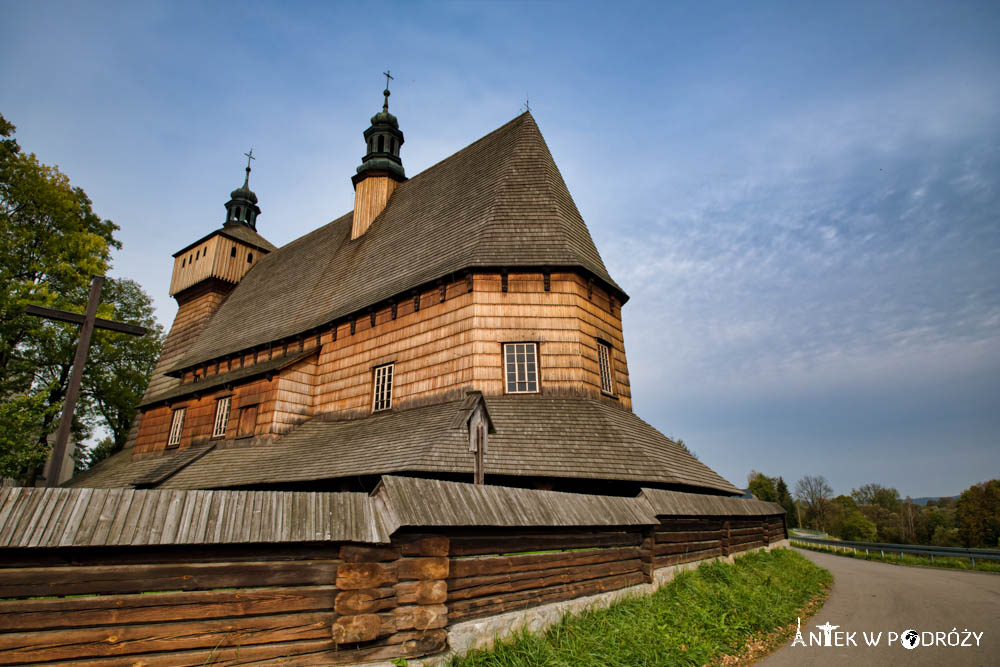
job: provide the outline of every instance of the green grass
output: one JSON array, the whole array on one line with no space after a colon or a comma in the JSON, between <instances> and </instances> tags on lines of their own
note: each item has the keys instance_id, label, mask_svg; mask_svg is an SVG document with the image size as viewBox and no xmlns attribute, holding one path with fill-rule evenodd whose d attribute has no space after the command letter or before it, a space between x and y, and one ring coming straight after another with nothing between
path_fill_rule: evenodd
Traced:
<instances>
[{"instance_id":1,"label":"green grass","mask_svg":"<svg viewBox=\"0 0 1000 667\"><path fill-rule=\"evenodd\" d=\"M935 556L932 563L930 556L925 556L887 551L883 553L876 549L865 554L864 549L853 552L851 547L839 547L835 551L834 547L814 544L798 541L792 537L791 541L794 546L814 551L827 553L847 557L907 566L937 567L949 569L973 570L978 571L1000 573L1000 561L980 558L976 559L975 568L968 558L960 558Z\"/></svg>"},{"instance_id":2,"label":"green grass","mask_svg":"<svg viewBox=\"0 0 1000 667\"><path fill-rule=\"evenodd\" d=\"M744 654L750 644L773 644L781 630L794 625L797 616L813 614L832 580L831 574L792 551L784 549L743 555L733 564L714 562L702 564L697 570L682 573L651 596L625 599L607 608L564 618L542 635L523 633L497 644L490 651L475 651L451 661L451 667L571 666L576 667L698 665L720 661L723 656Z\"/></svg>"}]
</instances>

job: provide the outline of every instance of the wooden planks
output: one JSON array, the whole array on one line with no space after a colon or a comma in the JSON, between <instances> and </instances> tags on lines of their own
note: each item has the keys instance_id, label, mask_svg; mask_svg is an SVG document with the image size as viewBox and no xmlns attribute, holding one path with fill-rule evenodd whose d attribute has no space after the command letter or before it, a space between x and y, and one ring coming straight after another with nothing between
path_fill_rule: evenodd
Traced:
<instances>
[{"instance_id":1,"label":"wooden planks","mask_svg":"<svg viewBox=\"0 0 1000 667\"><path fill-rule=\"evenodd\" d=\"M640 544L643 539L642 527L630 532L613 532L571 533L542 535L531 533L493 536L492 554L518 545L518 551L549 549L574 549L567 551L483 557L453 557L447 581L449 623L615 589L646 581ZM488 553L484 536L451 536L451 551L454 556Z\"/></svg>"},{"instance_id":2,"label":"wooden planks","mask_svg":"<svg viewBox=\"0 0 1000 667\"><path fill-rule=\"evenodd\" d=\"M121 566L92 566L24 568L0 568L0 597L18 597L58 595L109 594L233 587L305 585L329 584L336 579L339 560L311 560L307 561L243 561L227 563L148 564Z\"/></svg>"},{"instance_id":3,"label":"wooden planks","mask_svg":"<svg viewBox=\"0 0 1000 667\"><path fill-rule=\"evenodd\" d=\"M222 619L198 620L88 628L59 629L35 632L0 633L0 665L131 655L160 651L179 651L198 648L274 643L287 641L327 639L334 614L327 612L262 616L250 616Z\"/></svg>"},{"instance_id":4,"label":"wooden planks","mask_svg":"<svg viewBox=\"0 0 1000 667\"><path fill-rule=\"evenodd\" d=\"M0 626L5 632L46 630L77 627L179 621L194 618L217 618L299 612L321 612L333 609L337 590L333 585L211 591L173 592L152 594L98 595L74 598L56 598L21 600L7 600L0 603Z\"/></svg>"}]
</instances>

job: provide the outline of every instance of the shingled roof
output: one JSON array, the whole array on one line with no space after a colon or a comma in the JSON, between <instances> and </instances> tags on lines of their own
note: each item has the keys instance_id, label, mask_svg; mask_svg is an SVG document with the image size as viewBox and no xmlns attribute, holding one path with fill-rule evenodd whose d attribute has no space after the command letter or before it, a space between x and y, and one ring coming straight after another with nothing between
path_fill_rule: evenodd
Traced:
<instances>
[{"instance_id":1,"label":"shingled roof","mask_svg":"<svg viewBox=\"0 0 1000 667\"><path fill-rule=\"evenodd\" d=\"M204 241L216 234L244 243L252 247L269 252L276 250L278 248L254 230L243 224L225 224L222 228L215 230L198 240L186 246L172 255L177 257L201 244Z\"/></svg>"},{"instance_id":2,"label":"shingled roof","mask_svg":"<svg viewBox=\"0 0 1000 667\"><path fill-rule=\"evenodd\" d=\"M629 481L678 485L731 494L741 491L632 413L596 400L524 396L506 396L485 399L496 433L491 433L485 463L487 474L499 475ZM332 422L314 418L271 445L240 448L219 448L205 454L160 483L159 488L217 488L280 484L395 472L432 473L472 473L474 461L468 451L468 434L452 427L455 415L463 409L463 400L349 421ZM127 449L94 469L74 478L69 485L84 487L132 486L147 478L157 470L157 458L132 462Z\"/></svg>"},{"instance_id":3,"label":"shingled roof","mask_svg":"<svg viewBox=\"0 0 1000 667\"><path fill-rule=\"evenodd\" d=\"M476 267L577 267L618 292L623 301L628 298L611 278L530 113L525 113L483 138L398 186L385 209L361 238L351 241L352 212L262 257L231 294L175 368L185 368L230 353L315 328L439 278Z\"/></svg>"}]
</instances>

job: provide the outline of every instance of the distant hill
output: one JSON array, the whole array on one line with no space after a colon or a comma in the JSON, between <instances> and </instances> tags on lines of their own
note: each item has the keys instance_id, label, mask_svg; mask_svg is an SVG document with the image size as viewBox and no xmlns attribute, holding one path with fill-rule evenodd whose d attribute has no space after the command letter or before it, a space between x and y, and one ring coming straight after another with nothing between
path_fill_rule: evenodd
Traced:
<instances>
[{"instance_id":1,"label":"distant hill","mask_svg":"<svg viewBox=\"0 0 1000 667\"><path fill-rule=\"evenodd\" d=\"M911 502L916 505L926 505L929 501L950 500L956 498L956 496L949 497L927 497L911 498Z\"/></svg>"}]
</instances>

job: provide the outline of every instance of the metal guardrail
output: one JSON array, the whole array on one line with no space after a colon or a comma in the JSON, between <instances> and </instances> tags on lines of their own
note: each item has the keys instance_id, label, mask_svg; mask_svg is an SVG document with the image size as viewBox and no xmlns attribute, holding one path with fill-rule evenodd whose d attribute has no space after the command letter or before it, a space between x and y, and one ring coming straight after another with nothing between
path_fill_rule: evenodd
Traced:
<instances>
[{"instance_id":1,"label":"metal guardrail","mask_svg":"<svg viewBox=\"0 0 1000 667\"><path fill-rule=\"evenodd\" d=\"M915 545L907 545L887 543L856 542L803 537L790 537L790 541L797 541L828 546L854 549L856 554L859 549L863 549L867 555L873 551L879 552L884 559L885 552L893 553L930 556L931 562L934 563L934 556L969 558L974 568L976 558L1000 560L1000 550L994 549L988 549Z\"/></svg>"}]
</instances>

